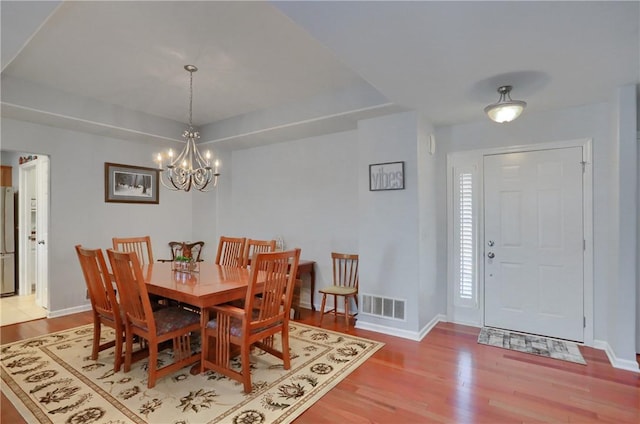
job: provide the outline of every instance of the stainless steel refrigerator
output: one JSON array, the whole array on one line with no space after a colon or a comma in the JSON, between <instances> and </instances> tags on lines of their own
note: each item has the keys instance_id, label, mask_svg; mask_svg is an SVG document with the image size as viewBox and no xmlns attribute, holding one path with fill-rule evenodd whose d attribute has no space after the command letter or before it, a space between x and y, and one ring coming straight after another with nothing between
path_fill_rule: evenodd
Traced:
<instances>
[{"instance_id":1,"label":"stainless steel refrigerator","mask_svg":"<svg viewBox=\"0 0 640 424\"><path fill-rule=\"evenodd\" d=\"M1 296L13 294L16 292L15 263L15 220L14 197L14 192L12 187L0 187L0 233L1 237L0 244L0 262Z\"/></svg>"}]
</instances>

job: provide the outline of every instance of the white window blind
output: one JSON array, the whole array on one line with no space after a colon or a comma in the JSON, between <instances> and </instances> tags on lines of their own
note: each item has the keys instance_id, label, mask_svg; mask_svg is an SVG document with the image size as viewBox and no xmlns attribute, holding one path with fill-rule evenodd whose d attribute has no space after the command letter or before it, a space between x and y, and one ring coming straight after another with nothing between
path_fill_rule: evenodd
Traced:
<instances>
[{"instance_id":1,"label":"white window blind","mask_svg":"<svg viewBox=\"0 0 640 424\"><path fill-rule=\"evenodd\" d=\"M454 239L456 254L455 263L455 287L454 304L461 306L468 306L475 307L477 303L477 259L476 248L477 206L475 200L477 196L475 184L475 173L473 169L455 169L454 206Z\"/></svg>"},{"instance_id":2,"label":"white window blind","mask_svg":"<svg viewBox=\"0 0 640 424\"><path fill-rule=\"evenodd\" d=\"M461 173L459 176L459 209L460 247L459 253L460 257L459 270L459 285L458 296L462 299L472 300L474 296L474 265L473 261L474 251L474 234L473 229L474 225L473 206L473 182L471 173Z\"/></svg>"}]
</instances>

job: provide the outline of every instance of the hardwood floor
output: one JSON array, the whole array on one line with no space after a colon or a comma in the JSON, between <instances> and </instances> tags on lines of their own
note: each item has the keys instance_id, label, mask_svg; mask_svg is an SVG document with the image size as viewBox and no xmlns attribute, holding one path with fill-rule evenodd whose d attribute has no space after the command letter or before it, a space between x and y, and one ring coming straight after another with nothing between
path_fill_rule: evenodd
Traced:
<instances>
[{"instance_id":1,"label":"hardwood floor","mask_svg":"<svg viewBox=\"0 0 640 424\"><path fill-rule=\"evenodd\" d=\"M640 423L640 374L619 370L612 367L603 351L585 347L580 348L587 362L586 366L477 344L478 328L440 322L420 343L345 326L343 321L325 317L323 328L378 340L387 345L299 417L295 422L316 424L341 422L356 423L535 423L543 422L602 423ZM90 311L54 319L46 319L2 327L1 343L7 343L92 322ZM25 423L3 394L1 408L1 423ZM302 310L300 321L317 326L320 313Z\"/></svg>"}]
</instances>

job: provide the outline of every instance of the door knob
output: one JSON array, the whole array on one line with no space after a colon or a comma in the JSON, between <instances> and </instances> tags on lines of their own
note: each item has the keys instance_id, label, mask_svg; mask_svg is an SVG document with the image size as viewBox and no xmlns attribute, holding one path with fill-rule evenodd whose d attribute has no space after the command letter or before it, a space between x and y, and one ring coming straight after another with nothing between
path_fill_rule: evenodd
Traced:
<instances>
[{"instance_id":1,"label":"door knob","mask_svg":"<svg viewBox=\"0 0 640 424\"><path fill-rule=\"evenodd\" d=\"M495 242L493 240L489 240L488 242L488 246L492 247L493 245L494 247Z\"/></svg>"},{"instance_id":2,"label":"door knob","mask_svg":"<svg viewBox=\"0 0 640 424\"><path fill-rule=\"evenodd\" d=\"M493 259L495 256L496 255L492 252L488 252L487 256L488 256L489 259Z\"/></svg>"},{"instance_id":3,"label":"door knob","mask_svg":"<svg viewBox=\"0 0 640 424\"><path fill-rule=\"evenodd\" d=\"M38 244L43 245L45 244L45 241L44 240L40 240L39 239Z\"/></svg>"}]
</instances>

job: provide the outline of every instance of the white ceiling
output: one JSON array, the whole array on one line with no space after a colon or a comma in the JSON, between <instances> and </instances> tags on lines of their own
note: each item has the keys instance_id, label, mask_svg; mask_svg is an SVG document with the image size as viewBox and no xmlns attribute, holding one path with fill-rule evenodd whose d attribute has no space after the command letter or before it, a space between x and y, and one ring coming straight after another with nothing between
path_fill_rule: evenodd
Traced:
<instances>
[{"instance_id":1,"label":"white ceiling","mask_svg":"<svg viewBox=\"0 0 640 424\"><path fill-rule=\"evenodd\" d=\"M194 74L194 125L208 128L209 141L224 140L246 147L241 138L252 136L254 142L278 140L264 129L286 129L287 137L299 137L350 126L357 119L406 108L419 110L436 126L484 119L482 107L497 100L496 87L507 84L515 85L511 96L528 102L526 113L605 101L622 85L640 83L639 2L483 2L307 1L297 2L189 1L15 2L3 0L0 4L2 16L2 92L16 80L43 88L42 92L82 98L183 123L188 121L188 74L182 66L194 63L200 70ZM30 98L11 113L11 117L38 120L35 109L54 108L53 102ZM3 96L3 115L7 104L16 105L19 94ZM47 110L48 117L74 113ZM28 92L31 97L37 96L38 90Z\"/></svg>"}]
</instances>

